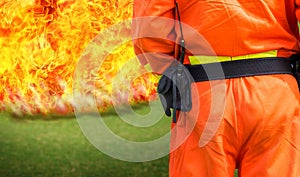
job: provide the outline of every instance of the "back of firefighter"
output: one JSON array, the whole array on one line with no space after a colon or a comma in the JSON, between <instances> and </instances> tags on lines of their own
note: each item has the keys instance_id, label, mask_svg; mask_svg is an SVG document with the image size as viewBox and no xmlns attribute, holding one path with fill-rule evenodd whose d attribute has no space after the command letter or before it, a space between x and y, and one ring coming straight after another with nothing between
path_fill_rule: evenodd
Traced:
<instances>
[{"instance_id":1,"label":"back of firefighter","mask_svg":"<svg viewBox=\"0 0 300 177\"><path fill-rule=\"evenodd\" d=\"M225 79L224 102L221 114L216 114L219 118L220 122L209 141L201 146L200 139L205 130L211 110L222 109L213 106L211 85L220 81L207 81L195 83L199 96L199 106L192 109L198 111L196 124L186 140L170 154L169 171L170 177L234 177L234 170L238 169L239 177L300 177L300 133L299 92L297 82L291 74L270 74L266 75L253 76ZM242 60L252 58L283 57L287 58L296 53L300 52L299 41L298 21L300 17L300 0L285 0L281 1L267 0L177 0L182 23L192 28L202 36L210 46L211 50L203 46L203 41L197 40L195 33L183 28L183 33L187 50L184 62L186 64L199 64L210 63L209 59L212 55L216 55L215 59L221 62L233 60ZM162 74L171 64L178 52L178 46L175 41L180 41L181 36L177 22L165 24L156 22L157 18L178 19L174 0L134 0L134 18L152 16L145 24L140 20L134 24L133 31L136 36L134 43L135 51L142 64L151 66L153 72ZM171 144L176 141L178 132L172 135ZM150 34L163 37L145 37ZM144 56L147 52L154 55Z\"/></svg>"}]
</instances>

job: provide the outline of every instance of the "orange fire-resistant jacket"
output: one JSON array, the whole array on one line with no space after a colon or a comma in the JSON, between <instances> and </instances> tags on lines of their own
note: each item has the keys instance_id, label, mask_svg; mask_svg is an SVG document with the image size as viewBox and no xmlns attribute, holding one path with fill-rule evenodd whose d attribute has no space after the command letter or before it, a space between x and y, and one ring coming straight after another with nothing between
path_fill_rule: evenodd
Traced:
<instances>
[{"instance_id":1,"label":"orange fire-resistant jacket","mask_svg":"<svg viewBox=\"0 0 300 177\"><path fill-rule=\"evenodd\" d=\"M299 45L299 35L297 22L297 18L300 19L300 0L285 0L281 1L267 0L236 1L236 0L215 1L207 0L178 0L181 19L182 23L196 30L183 29L184 36L189 55L206 55L229 56L238 56L276 50L278 56L282 56L286 57L300 50ZM168 66L169 60L173 58L176 54L178 49L174 41L179 41L181 36L179 30L178 24L171 21L167 23L160 22L159 17L178 19L174 9L174 0L136 0L134 3L134 18L153 16L149 19L137 20L133 22L134 49L137 55L155 51L156 55L138 56L142 64L150 64L154 72L162 73ZM210 49L203 44L203 40L195 39L195 31L199 33L210 47ZM156 37L148 37L150 35Z\"/></svg>"},{"instance_id":2,"label":"orange fire-resistant jacket","mask_svg":"<svg viewBox=\"0 0 300 177\"><path fill-rule=\"evenodd\" d=\"M300 120L299 103L300 97L295 78L287 74L255 76L204 82L197 82L192 84L192 109L189 114L180 112L177 124L171 124L177 128L171 134L170 173L170 177L233 177L234 168L238 168L239 176L246 177L300 177ZM300 0L177 0L181 19L186 51L185 63L192 63L190 59L197 56L202 60L214 56L223 59L239 59L245 56L259 56L270 51L276 56L287 57L294 53L300 52L299 42L298 21L300 17ZM180 48L179 44L182 38L178 21L174 0L134 0L133 36L134 48L140 62L144 65L149 64L153 72L162 74L178 56ZM189 136L185 139L188 127L193 127ZM196 118L195 126L190 125L193 119ZM184 140L180 145L180 139Z\"/></svg>"}]
</instances>

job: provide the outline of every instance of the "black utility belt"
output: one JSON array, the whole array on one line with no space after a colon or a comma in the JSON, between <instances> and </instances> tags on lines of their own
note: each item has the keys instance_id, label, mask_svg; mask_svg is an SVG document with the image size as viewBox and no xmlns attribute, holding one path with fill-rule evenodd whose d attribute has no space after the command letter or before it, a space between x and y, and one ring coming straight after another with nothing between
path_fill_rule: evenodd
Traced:
<instances>
[{"instance_id":1,"label":"black utility belt","mask_svg":"<svg viewBox=\"0 0 300 177\"><path fill-rule=\"evenodd\" d=\"M159 81L157 91L161 100L164 109L167 116L171 116L171 109L173 109L173 122L177 122L176 110L179 110L183 112L189 112L192 108L192 104L191 83L212 80L216 80L254 76L276 74L289 74L294 75L296 79L299 87L300 83L300 74L299 65L300 67L299 57L296 55L290 58L281 58L277 57L248 59L243 60L239 60L229 61L217 63L213 63L198 65L186 65L178 64L167 69Z\"/></svg>"},{"instance_id":2,"label":"black utility belt","mask_svg":"<svg viewBox=\"0 0 300 177\"><path fill-rule=\"evenodd\" d=\"M271 57L266 58L258 58L239 60L230 61L215 63L204 64L198 65L184 65L190 73L195 82L198 82L212 80L217 80L235 78L251 76L267 75L272 74L294 74L291 61L289 58Z\"/></svg>"}]
</instances>

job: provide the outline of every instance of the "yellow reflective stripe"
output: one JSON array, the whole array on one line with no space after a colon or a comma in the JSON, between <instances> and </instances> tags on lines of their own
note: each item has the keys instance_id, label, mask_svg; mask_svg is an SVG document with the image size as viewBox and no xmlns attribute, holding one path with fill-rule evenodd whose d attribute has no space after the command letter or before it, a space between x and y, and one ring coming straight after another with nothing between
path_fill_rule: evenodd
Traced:
<instances>
[{"instance_id":1,"label":"yellow reflective stripe","mask_svg":"<svg viewBox=\"0 0 300 177\"><path fill-rule=\"evenodd\" d=\"M189 56L189 58L191 65L203 64L210 63L219 62L230 61L231 59L231 57L221 56Z\"/></svg>"},{"instance_id":2,"label":"yellow reflective stripe","mask_svg":"<svg viewBox=\"0 0 300 177\"><path fill-rule=\"evenodd\" d=\"M251 54L239 56L229 57L231 56L189 56L190 63L193 65L210 63L217 62L221 62L239 60L249 59L258 58L275 57L277 56L277 50L272 50L274 51L269 51L261 53Z\"/></svg>"},{"instance_id":3,"label":"yellow reflective stripe","mask_svg":"<svg viewBox=\"0 0 300 177\"><path fill-rule=\"evenodd\" d=\"M253 54L246 55L240 56L232 57L232 60L240 60L247 59L260 58L273 57L277 57L277 50L272 50L274 51L269 51L261 53Z\"/></svg>"}]
</instances>

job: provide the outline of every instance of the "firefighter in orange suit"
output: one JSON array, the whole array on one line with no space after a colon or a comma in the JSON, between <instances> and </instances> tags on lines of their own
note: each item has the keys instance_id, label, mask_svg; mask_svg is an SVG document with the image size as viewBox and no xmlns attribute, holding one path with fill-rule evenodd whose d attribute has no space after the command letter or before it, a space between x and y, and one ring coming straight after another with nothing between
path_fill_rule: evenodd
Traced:
<instances>
[{"instance_id":1,"label":"firefighter in orange suit","mask_svg":"<svg viewBox=\"0 0 300 177\"><path fill-rule=\"evenodd\" d=\"M295 77L290 74L266 74L224 79L225 86L224 97L224 111L220 116L220 123L210 140L202 146L198 143L202 135L210 111L217 108L211 107L211 83L221 80L195 82L199 97L200 107L193 106L192 111L198 110L196 124L189 135L180 146L170 153L169 168L169 177L233 177L236 168L240 177L300 177L300 122L299 91ZM211 49L206 49L195 37L195 33L182 28L187 50L183 63L192 65L208 63L213 51L218 62L274 57L288 58L300 51L299 41L298 20L300 20L300 0L285 0L281 1L269 0L252 0L248 1L224 0L177 0L182 23L191 27L205 38ZM156 22L157 18L177 19L174 0L134 0L134 19L141 18L133 24L134 44L135 51L143 65L150 65L153 72L161 74L171 65L178 52L178 46L176 41L180 41L181 37L177 23L170 21L163 23ZM176 141L177 134L172 134L171 143ZM143 21L142 17L150 17L147 22ZM152 55L143 55L148 53Z\"/></svg>"}]
</instances>

